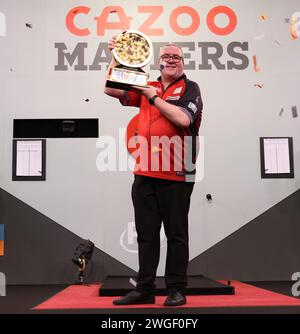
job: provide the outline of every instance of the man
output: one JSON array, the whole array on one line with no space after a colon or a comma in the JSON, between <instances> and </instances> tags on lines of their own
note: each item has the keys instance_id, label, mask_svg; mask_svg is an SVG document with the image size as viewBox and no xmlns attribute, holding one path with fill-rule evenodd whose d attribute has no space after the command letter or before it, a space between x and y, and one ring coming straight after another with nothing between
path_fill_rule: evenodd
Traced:
<instances>
[{"instance_id":1,"label":"man","mask_svg":"<svg viewBox=\"0 0 300 334\"><path fill-rule=\"evenodd\" d=\"M187 269L189 257L188 234L188 214L190 203L190 198L195 182L190 182L195 172L194 168L190 169L182 158L178 158L175 147L179 141L182 154L189 151L194 164L197 156L196 141L201 121L202 109L202 100L198 84L187 79L183 71L184 67L183 53L180 47L169 43L161 49L158 64L161 74L157 81L148 83L147 87L134 86L134 91L126 91L105 87L105 93L120 100L122 105L140 107L138 137L147 141L148 145L145 151L150 156L150 160L142 168L142 164L137 164L134 172L135 178L132 188L132 198L134 207L139 256L139 269L136 289L113 302L116 305L149 304L155 303L154 291L155 287L154 283L160 255L160 235L161 223L163 222L168 244L165 274L165 280L168 296L165 301L164 306L178 306L186 303L184 292L187 282ZM164 146L161 141L156 147L152 142L153 138L159 138L175 139L169 147ZM164 168L164 151L168 151L166 156L170 158L169 168ZM156 157L160 157L159 164L153 169L152 161ZM108 42L111 51L115 45L115 37ZM110 68L119 64L113 59L108 69L107 76ZM187 145L184 141L186 137L190 138Z\"/></svg>"}]
</instances>

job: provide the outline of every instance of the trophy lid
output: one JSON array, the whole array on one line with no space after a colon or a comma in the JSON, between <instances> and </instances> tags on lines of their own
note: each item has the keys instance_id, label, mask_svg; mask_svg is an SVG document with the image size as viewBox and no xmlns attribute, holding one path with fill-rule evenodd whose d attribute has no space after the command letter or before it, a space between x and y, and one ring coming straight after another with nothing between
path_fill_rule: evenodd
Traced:
<instances>
[{"instance_id":1,"label":"trophy lid","mask_svg":"<svg viewBox=\"0 0 300 334\"><path fill-rule=\"evenodd\" d=\"M112 52L114 57L120 64L128 67L139 68L143 67L149 63L151 59L153 52L153 48L152 43L148 37L143 33L137 30L125 30L120 33L117 37L115 47Z\"/></svg>"}]
</instances>

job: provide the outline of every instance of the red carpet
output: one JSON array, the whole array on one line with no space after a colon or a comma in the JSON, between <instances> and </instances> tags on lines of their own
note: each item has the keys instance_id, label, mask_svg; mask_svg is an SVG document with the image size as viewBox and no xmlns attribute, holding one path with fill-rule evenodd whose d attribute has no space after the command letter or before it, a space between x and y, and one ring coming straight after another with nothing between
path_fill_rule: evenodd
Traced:
<instances>
[{"instance_id":1,"label":"red carpet","mask_svg":"<svg viewBox=\"0 0 300 334\"><path fill-rule=\"evenodd\" d=\"M190 308L227 307L243 307L272 306L300 306L300 299L295 298L276 293L236 281L232 281L232 284L235 288L236 295L187 296L187 304L179 307ZM166 297L164 296L160 296L156 297L156 304L150 305L118 306L113 305L112 302L116 297L98 297L99 284L95 284L90 286L74 285L70 286L43 303L32 309L36 310L57 309L88 309L133 308L161 308Z\"/></svg>"}]
</instances>

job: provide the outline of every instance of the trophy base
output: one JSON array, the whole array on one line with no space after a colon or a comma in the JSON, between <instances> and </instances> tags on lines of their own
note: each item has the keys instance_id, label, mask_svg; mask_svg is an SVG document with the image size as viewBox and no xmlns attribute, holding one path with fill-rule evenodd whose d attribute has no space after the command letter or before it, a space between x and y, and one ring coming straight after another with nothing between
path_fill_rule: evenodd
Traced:
<instances>
[{"instance_id":1,"label":"trophy base","mask_svg":"<svg viewBox=\"0 0 300 334\"><path fill-rule=\"evenodd\" d=\"M133 86L145 87L147 86L141 85L135 85L127 83L118 82L110 80L107 80L106 83L106 87L111 88L123 90L129 91L133 91L134 90Z\"/></svg>"},{"instance_id":2,"label":"trophy base","mask_svg":"<svg viewBox=\"0 0 300 334\"><path fill-rule=\"evenodd\" d=\"M109 75L108 79L106 83L106 87L124 90L133 90L132 86L135 86L146 87L148 81L149 75L144 72L143 70L139 69L135 69L135 70L131 68L121 67L118 66L111 69Z\"/></svg>"}]
</instances>

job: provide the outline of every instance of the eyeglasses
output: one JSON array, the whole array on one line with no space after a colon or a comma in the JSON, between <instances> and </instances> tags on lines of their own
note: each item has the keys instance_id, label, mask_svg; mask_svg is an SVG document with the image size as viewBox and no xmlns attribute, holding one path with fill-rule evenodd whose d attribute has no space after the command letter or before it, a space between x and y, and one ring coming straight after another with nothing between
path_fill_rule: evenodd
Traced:
<instances>
[{"instance_id":1,"label":"eyeglasses","mask_svg":"<svg viewBox=\"0 0 300 334\"><path fill-rule=\"evenodd\" d=\"M170 61L172 59L174 63L177 63L181 61L182 60L184 59L181 56L177 55L176 55L165 54L160 57L163 61Z\"/></svg>"}]
</instances>

